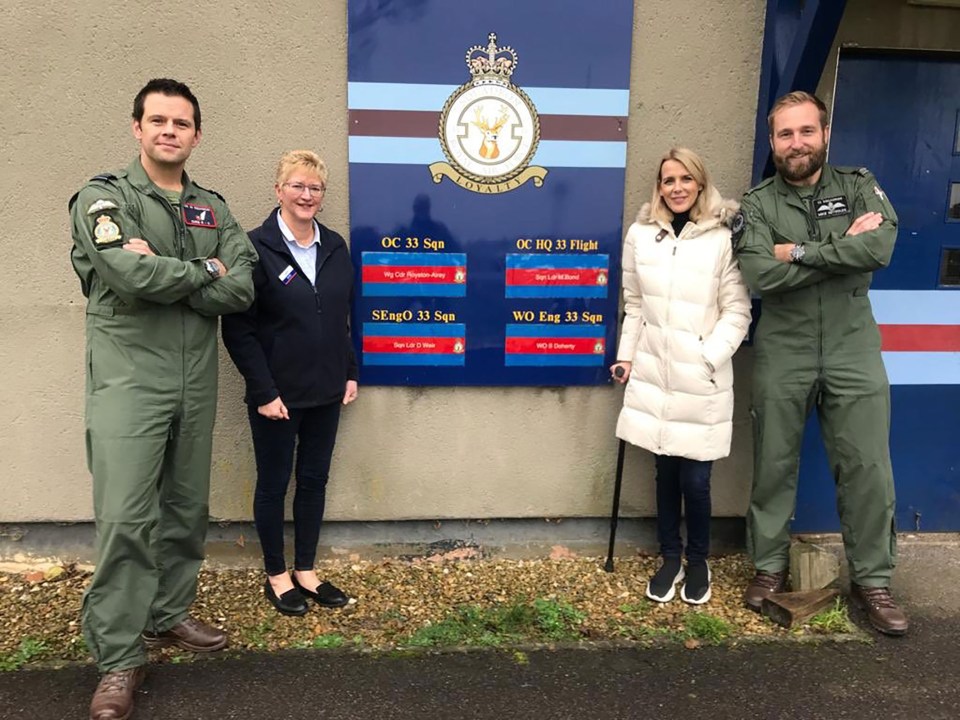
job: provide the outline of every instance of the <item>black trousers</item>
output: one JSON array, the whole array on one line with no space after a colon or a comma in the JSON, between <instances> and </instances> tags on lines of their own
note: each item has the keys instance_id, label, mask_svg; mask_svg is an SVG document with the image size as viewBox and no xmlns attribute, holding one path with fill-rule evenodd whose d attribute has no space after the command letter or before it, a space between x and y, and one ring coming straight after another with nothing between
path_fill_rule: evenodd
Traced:
<instances>
[{"instance_id":1,"label":"black trousers","mask_svg":"<svg viewBox=\"0 0 960 720\"><path fill-rule=\"evenodd\" d=\"M290 420L271 420L259 414L255 406L248 406L257 470L257 482L254 497L254 518L264 557L266 574L273 575L285 572L283 528L285 498L296 455L295 472L296 486L293 505L294 533L294 568L298 570L313 570L321 523L324 513L326 488L342 404L338 403L303 409L288 409Z\"/></svg>"},{"instance_id":2,"label":"black trousers","mask_svg":"<svg viewBox=\"0 0 960 720\"><path fill-rule=\"evenodd\" d=\"M680 529L682 515L686 515L687 544L685 554L689 563L704 562L709 554L709 541L711 510L710 482L712 461L699 461L673 456L656 456L656 490L658 538L662 557L680 557L684 552Z\"/></svg>"}]
</instances>

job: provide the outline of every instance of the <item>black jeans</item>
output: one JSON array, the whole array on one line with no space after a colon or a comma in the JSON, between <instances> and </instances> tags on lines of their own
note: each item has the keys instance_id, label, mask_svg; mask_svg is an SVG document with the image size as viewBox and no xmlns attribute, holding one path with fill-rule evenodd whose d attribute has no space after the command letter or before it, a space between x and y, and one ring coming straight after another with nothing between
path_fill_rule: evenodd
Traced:
<instances>
[{"instance_id":1,"label":"black jeans","mask_svg":"<svg viewBox=\"0 0 960 720\"><path fill-rule=\"evenodd\" d=\"M285 496L294 464L294 450L296 445L296 486L293 507L295 550L293 567L298 570L313 570L321 522L324 512L326 487L337 431L341 407L339 403L304 409L289 409L289 420L271 420L259 414L255 406L248 406L257 470L257 482L254 497L254 518L262 549L266 574L275 575L285 571L283 528Z\"/></svg>"},{"instance_id":2,"label":"black jeans","mask_svg":"<svg viewBox=\"0 0 960 720\"><path fill-rule=\"evenodd\" d=\"M686 557L689 563L705 561L709 553L709 538L711 514L710 480L712 461L699 461L673 456L656 456L656 469L657 529L661 555L665 557L680 557L684 550L680 530L682 505L686 515L687 535Z\"/></svg>"}]
</instances>

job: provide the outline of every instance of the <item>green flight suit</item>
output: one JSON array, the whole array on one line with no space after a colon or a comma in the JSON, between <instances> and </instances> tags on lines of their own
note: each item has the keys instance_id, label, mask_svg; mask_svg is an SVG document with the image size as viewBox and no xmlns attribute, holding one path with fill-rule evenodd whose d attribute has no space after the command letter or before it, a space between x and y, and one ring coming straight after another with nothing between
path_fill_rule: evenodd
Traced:
<instances>
[{"instance_id":1,"label":"green flight suit","mask_svg":"<svg viewBox=\"0 0 960 720\"><path fill-rule=\"evenodd\" d=\"M745 225L735 241L744 280L762 299L762 311L755 339L755 365L753 383L754 475L747 521L748 548L757 570L776 573L789 567L789 524L795 508L801 440L807 415L816 407L836 490L843 537L852 581L865 586L889 586L895 561L894 486L889 450L890 392L880 350L880 337L868 296L873 271L889 265L897 233L897 215L872 174L865 169L824 166L821 178L814 188L796 189L777 175L747 192L742 204ZM884 220L878 229L853 236L844 235L854 220L866 212L880 212ZM807 253L800 263L783 263L774 258L773 247L780 243L804 244Z\"/></svg>"},{"instance_id":2,"label":"green flight suit","mask_svg":"<svg viewBox=\"0 0 960 720\"><path fill-rule=\"evenodd\" d=\"M253 300L252 269L256 260L256 251L220 196L196 185L185 175L179 203L152 183L137 158L124 172L95 177L71 199L72 263L88 301L86 311L86 442L88 466L93 476L93 494L98 544L98 566L82 602L84 637L102 673L141 665L146 661L140 635L143 630L162 632L183 620L195 598L197 573L203 557L208 517L210 463L218 377L217 316L245 310ZM140 255L119 247L134 237L148 242L157 256ZM203 269L203 259L217 256L229 271L215 280Z\"/></svg>"}]
</instances>

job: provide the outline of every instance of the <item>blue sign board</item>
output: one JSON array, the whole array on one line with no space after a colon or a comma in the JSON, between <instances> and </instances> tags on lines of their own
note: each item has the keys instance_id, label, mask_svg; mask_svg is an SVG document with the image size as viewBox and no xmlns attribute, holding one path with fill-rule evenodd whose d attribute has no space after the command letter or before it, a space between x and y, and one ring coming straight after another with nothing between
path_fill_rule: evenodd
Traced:
<instances>
[{"instance_id":1,"label":"blue sign board","mask_svg":"<svg viewBox=\"0 0 960 720\"><path fill-rule=\"evenodd\" d=\"M633 1L611 0L590 6L571 0L485 0L482 7L434 0L388 4L371 0L349 0L348 78L351 250L357 279L352 327L363 383L391 385L579 385L607 383L616 343Z\"/></svg>"}]
</instances>

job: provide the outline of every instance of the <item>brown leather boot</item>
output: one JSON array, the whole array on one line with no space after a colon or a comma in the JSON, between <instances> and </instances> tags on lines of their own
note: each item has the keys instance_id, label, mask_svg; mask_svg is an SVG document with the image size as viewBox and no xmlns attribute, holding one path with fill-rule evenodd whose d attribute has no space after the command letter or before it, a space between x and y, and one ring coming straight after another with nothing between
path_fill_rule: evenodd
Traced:
<instances>
[{"instance_id":1,"label":"brown leather boot","mask_svg":"<svg viewBox=\"0 0 960 720\"><path fill-rule=\"evenodd\" d=\"M103 675L93 696L90 706L90 720L127 720L133 712L135 692L142 682L145 676L145 665L107 673Z\"/></svg>"},{"instance_id":2,"label":"brown leather boot","mask_svg":"<svg viewBox=\"0 0 960 720\"><path fill-rule=\"evenodd\" d=\"M896 606L888 587L868 587L851 583L851 595L856 605L866 612L868 618L873 627L882 633L895 636L904 635L908 630L909 622L904 612Z\"/></svg>"},{"instance_id":3,"label":"brown leather boot","mask_svg":"<svg viewBox=\"0 0 960 720\"><path fill-rule=\"evenodd\" d=\"M787 583L787 570L774 573L770 573L758 570L745 591L744 596L744 601L748 608L756 612L761 612L763 600L773 594L785 592Z\"/></svg>"},{"instance_id":4,"label":"brown leather boot","mask_svg":"<svg viewBox=\"0 0 960 720\"><path fill-rule=\"evenodd\" d=\"M143 632L142 636L145 646L150 649L160 648L175 645L183 649L199 653L207 653L222 650L227 646L228 640L226 632L188 616L182 621L168 630L159 633Z\"/></svg>"}]
</instances>

